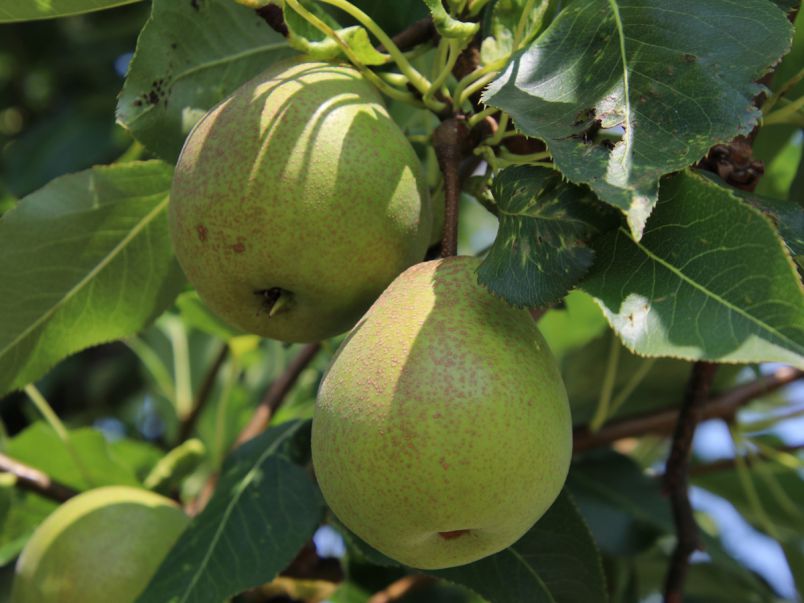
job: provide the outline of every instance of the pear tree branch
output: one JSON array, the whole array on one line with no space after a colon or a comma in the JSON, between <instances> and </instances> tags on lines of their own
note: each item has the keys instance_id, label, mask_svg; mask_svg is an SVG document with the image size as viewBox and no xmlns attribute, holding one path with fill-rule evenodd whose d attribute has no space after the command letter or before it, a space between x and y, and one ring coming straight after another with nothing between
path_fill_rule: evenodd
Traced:
<instances>
[{"instance_id":1,"label":"pear tree branch","mask_svg":"<svg viewBox=\"0 0 804 603\"><path fill-rule=\"evenodd\" d=\"M666 603L682 603L683 599L684 587L690 555L701 547L698 530L689 496L688 472L691 447L694 434L701 417L701 408L707 399L718 365L706 362L696 362L693 366L674 432L670 454L667 460L664 476L664 489L670 498L677 536L677 540L665 580L664 599Z\"/></svg>"},{"instance_id":2,"label":"pear tree branch","mask_svg":"<svg viewBox=\"0 0 804 603\"><path fill-rule=\"evenodd\" d=\"M374 594L368 601L368 603L394 603L403 599L410 593L423 587L430 585L437 580L433 577L421 574L411 574L403 577L395 581L382 590Z\"/></svg>"},{"instance_id":3,"label":"pear tree branch","mask_svg":"<svg viewBox=\"0 0 804 603\"><path fill-rule=\"evenodd\" d=\"M250 421L239 435L233 447L236 447L263 432L266 428L271 418L284 401L285 397L295 384L299 376L312 360L321 348L320 342L306 345L298 355L289 365L283 374L277 379L272 384L257 407Z\"/></svg>"},{"instance_id":4,"label":"pear tree branch","mask_svg":"<svg viewBox=\"0 0 804 603\"><path fill-rule=\"evenodd\" d=\"M4 454L0 453L0 473L7 473L13 475L17 481L15 485L20 488L40 495L51 500L61 503L77 495L77 491L55 480L42 471L25 464Z\"/></svg>"},{"instance_id":5,"label":"pear tree branch","mask_svg":"<svg viewBox=\"0 0 804 603\"><path fill-rule=\"evenodd\" d=\"M678 419L679 412L676 408L662 410L634 417L609 422L598 430L593 432L585 425L574 430L574 454L605 446L622 439L630 437L637 437L653 433L665 435L672 431ZM758 398L804 377L804 371L788 367L783 367L770 374L748 383L736 387L712 398L700 407L700 420L706 420L716 418L731 419L741 407Z\"/></svg>"}]
</instances>

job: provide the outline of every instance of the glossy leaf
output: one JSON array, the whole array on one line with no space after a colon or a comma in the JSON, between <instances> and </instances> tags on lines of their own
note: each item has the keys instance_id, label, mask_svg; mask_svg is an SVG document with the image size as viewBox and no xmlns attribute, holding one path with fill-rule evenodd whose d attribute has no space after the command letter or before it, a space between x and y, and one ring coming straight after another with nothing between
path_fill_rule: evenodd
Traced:
<instances>
[{"instance_id":1,"label":"glossy leaf","mask_svg":"<svg viewBox=\"0 0 804 603\"><path fill-rule=\"evenodd\" d=\"M54 363L86 347L129 335L143 328L172 302L185 282L170 246L166 214L172 169L159 161L96 168L57 179L24 199L0 219L0 345L0 395L40 378Z\"/></svg>"},{"instance_id":2,"label":"glossy leaf","mask_svg":"<svg viewBox=\"0 0 804 603\"><path fill-rule=\"evenodd\" d=\"M706 178L687 171L664 180L659 203L641 241L636 241L624 228L602 236L593 244L598 255L595 267L581 287L597 299L606 316L626 346L637 354L734 363L781 362L804 367L804 290L789 255L770 221L760 212Z\"/></svg>"},{"instance_id":3,"label":"glossy leaf","mask_svg":"<svg viewBox=\"0 0 804 603\"><path fill-rule=\"evenodd\" d=\"M593 262L594 252L587 244L590 239L605 229L617 226L617 216L605 205L599 202L589 190L567 183L558 172L536 166L516 166L504 170L495 177L492 189L500 223L498 234L493 245L478 270L479 281L495 293L514 305L536 307L548 305L565 296L569 291L585 274Z\"/></svg>"},{"instance_id":4,"label":"glossy leaf","mask_svg":"<svg viewBox=\"0 0 804 603\"><path fill-rule=\"evenodd\" d=\"M248 442L228 458L213 497L201 514L195 517L137 601L144 603L167 601L186 603L217 603L247 589L272 580L279 571L288 565L302 546L309 540L323 515L323 505L320 495L307 473L290 460L294 440L302 436L310 423L290 422L270 430Z\"/></svg>"},{"instance_id":5,"label":"glossy leaf","mask_svg":"<svg viewBox=\"0 0 804 603\"><path fill-rule=\"evenodd\" d=\"M230 0L200 0L194 1L154 0L151 17L142 30L117 107L117 120L149 149L168 161L175 162L184 141L191 128L210 108L233 92L236 88L277 61L295 54L282 36L274 31L253 11Z\"/></svg>"},{"instance_id":6,"label":"glossy leaf","mask_svg":"<svg viewBox=\"0 0 804 603\"><path fill-rule=\"evenodd\" d=\"M600 558L590 533L569 495L564 491L544 516L517 542L501 552L468 565L428 573L468 587L492 603L547 603L602 603L608 600Z\"/></svg>"},{"instance_id":7,"label":"glossy leaf","mask_svg":"<svg viewBox=\"0 0 804 603\"><path fill-rule=\"evenodd\" d=\"M0 6L0 23L15 22L69 16L94 11L112 8L133 3L140 0L49 0L45 1L39 0L4 0Z\"/></svg>"},{"instance_id":8,"label":"glossy leaf","mask_svg":"<svg viewBox=\"0 0 804 603\"><path fill-rule=\"evenodd\" d=\"M789 48L792 28L782 11L766 0L707 0L679 0L669 11L664 0L576 0L570 3L535 42L513 59L485 93L482 100L509 113L520 131L545 141L558 168L573 182L587 184L605 201L626 213L633 235L638 239L657 199L660 176L694 163L714 144L750 132L760 115L751 102L760 89L754 82ZM610 131L598 134L599 126Z\"/></svg>"}]
</instances>

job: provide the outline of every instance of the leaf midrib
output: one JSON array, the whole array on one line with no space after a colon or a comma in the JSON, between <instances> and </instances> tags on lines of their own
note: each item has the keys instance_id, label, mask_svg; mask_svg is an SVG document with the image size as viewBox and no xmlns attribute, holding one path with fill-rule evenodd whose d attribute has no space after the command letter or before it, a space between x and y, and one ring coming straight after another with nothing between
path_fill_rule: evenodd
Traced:
<instances>
[{"instance_id":1,"label":"leaf midrib","mask_svg":"<svg viewBox=\"0 0 804 603\"><path fill-rule=\"evenodd\" d=\"M634 245L649 258L668 270L683 281L725 307L775 336L799 354L804 356L804 348L772 326L764 322L705 287L686 275L682 271L652 252L640 242L633 239L628 231L619 226L619 231L625 235Z\"/></svg>"},{"instance_id":2,"label":"leaf midrib","mask_svg":"<svg viewBox=\"0 0 804 603\"><path fill-rule=\"evenodd\" d=\"M241 487L230 500L210 542L206 552L190 582L178 603L185 603L195 587L208 564L212 554L237 503L247 488ZM278 436L274 443L263 452L254 463L252 467L240 482L248 484L258 468L264 463L268 456L272 455L286 439L296 432L302 423L300 423Z\"/></svg>"}]
</instances>

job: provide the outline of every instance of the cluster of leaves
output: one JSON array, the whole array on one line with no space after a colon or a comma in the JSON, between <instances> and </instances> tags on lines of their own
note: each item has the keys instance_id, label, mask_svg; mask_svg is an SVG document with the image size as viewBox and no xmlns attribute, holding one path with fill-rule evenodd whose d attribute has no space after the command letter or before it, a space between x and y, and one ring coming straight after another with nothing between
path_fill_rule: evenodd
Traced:
<instances>
[{"instance_id":1,"label":"cluster of leaves","mask_svg":"<svg viewBox=\"0 0 804 603\"><path fill-rule=\"evenodd\" d=\"M301 52L325 59L349 54L381 73L391 66L362 25L306 0L299 3L339 35L348 52L286 4L287 40L252 10L228 0L153 0L149 15L142 4L60 21L0 27L0 124L3 166L0 207L0 396L36 382L70 423L68 439L18 413L25 399L13 393L0 404L15 436L3 439L2 451L78 490L110 484L148 485L192 501L210 474L221 474L214 494L171 553L140 600L216 602L269 581L292 560L327 515L315 485L306 472L308 422L317 383L338 341L330 342L305 373L267 432L227 455L261 393L299 350L234 332L213 317L186 287L170 247L165 213L173 165L190 127L210 108L271 63ZM803 26L793 41L788 0L680 1L641 0L501 1L489 3L478 18L460 20L436 1L352 2L390 34L429 13L441 37L462 46L478 35L481 62L497 75L481 96L486 105L506 112L518 132L543 141L553 164L525 160L499 146L488 159L499 167L473 195L496 215L500 227L478 275L491 290L520 306L564 306L549 311L539 323L562 365L576 425L595 424L678 405L691 360L744 364L778 362L804 368L804 295L798 271L802 269L804 174L800 139L802 82L795 80L804 56ZM434 573L442 580L425 595L427 601L558 602L637 601L658 591L674 529L657 480L645 474L666 452L661 442L646 438L628 456L608 450L576 459L566 491L542 521L507 551L468 566ZM754 463L766 486L760 494L740 466L696 477L694 483L731 500L748 520L783 543L789 564L804 577L804 517L793 501L804 499L796 457ZM702 172L686 170L714 145L751 132L759 121L757 81L790 49L794 49L777 68L770 97L777 108L754 142L755 154L767 164L757 191L748 194ZM691 568L690 601L776 601L776 593L723 549L717 530L705 524L708 561ZM55 503L15 488L9 480L0 482L0 559L7 568ZM345 533L347 581L329 598L336 603L357 602L406 572ZM178 469L169 456L213 358L228 353L196 428L203 452ZM69 15L131 3L119 0L11 0L0 7L0 23ZM467 194L460 229L464 251L478 253L484 244L474 239L487 219ZM389 99L390 111L411 136L431 133L434 118ZM122 85L110 65L135 45L135 50ZM123 338L107 348L110 360L77 351ZM737 370L721 370L719 387L729 387L737 377ZM745 428L754 443L772 449L776 442ZM84 400L71 400L63 392L77 386ZM763 408L772 414L784 401L770 399Z\"/></svg>"}]
</instances>

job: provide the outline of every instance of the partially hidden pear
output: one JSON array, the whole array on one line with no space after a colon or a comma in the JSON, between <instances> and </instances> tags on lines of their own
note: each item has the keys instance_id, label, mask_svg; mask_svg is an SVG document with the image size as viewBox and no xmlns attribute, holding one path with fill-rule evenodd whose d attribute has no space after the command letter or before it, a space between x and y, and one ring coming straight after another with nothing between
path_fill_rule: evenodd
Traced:
<instances>
[{"instance_id":1,"label":"partially hidden pear","mask_svg":"<svg viewBox=\"0 0 804 603\"><path fill-rule=\"evenodd\" d=\"M90 490L69 500L57 509L37 528L18 559L11 597L11 603L133 603L142 592L189 521L176 503L156 493L130 487L115 486Z\"/></svg>"},{"instance_id":2,"label":"partially hidden pear","mask_svg":"<svg viewBox=\"0 0 804 603\"><path fill-rule=\"evenodd\" d=\"M365 314L342 345L321 384L313 420L312 449L315 472L326 501L339 519L367 543L401 563L421 569L436 569L465 564L500 551L518 540L548 509L563 487L571 459L572 433L570 410L558 366L530 314L496 297L476 281L477 258L459 257L417 264L400 275Z\"/></svg>"},{"instance_id":3,"label":"partially hidden pear","mask_svg":"<svg viewBox=\"0 0 804 603\"><path fill-rule=\"evenodd\" d=\"M177 163L171 192L169 222L176 255L187 276L207 305L227 322L246 331L285 341L315 341L349 330L382 291L400 272L423 258L431 235L432 211L419 160L405 136L387 112L377 91L352 66L296 60L280 62L244 85L208 113L189 134Z\"/></svg>"}]
</instances>

